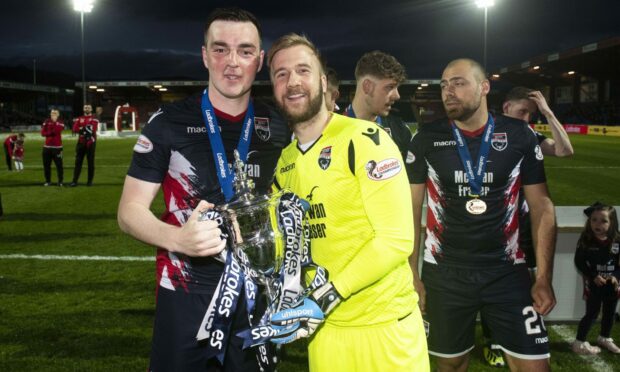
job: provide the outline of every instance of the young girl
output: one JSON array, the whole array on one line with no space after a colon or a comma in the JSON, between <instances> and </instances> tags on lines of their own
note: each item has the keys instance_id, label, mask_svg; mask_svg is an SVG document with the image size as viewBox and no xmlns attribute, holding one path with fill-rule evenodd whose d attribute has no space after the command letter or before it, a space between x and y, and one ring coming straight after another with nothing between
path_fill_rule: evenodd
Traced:
<instances>
[{"instance_id":1,"label":"young girl","mask_svg":"<svg viewBox=\"0 0 620 372\"><path fill-rule=\"evenodd\" d=\"M574 262L584 279L584 297L586 301L586 313L579 323L576 339L572 346L574 352L580 354L597 354L602 350L598 347L590 345L586 340L588 332L597 318L602 304L602 311L601 330L597 340L597 344L616 354L620 354L620 348L614 344L610 334L614 319L614 313L618 299L620 272L619 256L620 252L620 234L618 230L618 219L614 207L597 202L583 211L589 217L577 245Z\"/></svg>"},{"instance_id":2,"label":"young girl","mask_svg":"<svg viewBox=\"0 0 620 372\"><path fill-rule=\"evenodd\" d=\"M23 171L24 167L23 165L24 149L24 140L20 139L15 142L15 145L13 153L13 159L15 164L15 168L17 172Z\"/></svg>"}]
</instances>

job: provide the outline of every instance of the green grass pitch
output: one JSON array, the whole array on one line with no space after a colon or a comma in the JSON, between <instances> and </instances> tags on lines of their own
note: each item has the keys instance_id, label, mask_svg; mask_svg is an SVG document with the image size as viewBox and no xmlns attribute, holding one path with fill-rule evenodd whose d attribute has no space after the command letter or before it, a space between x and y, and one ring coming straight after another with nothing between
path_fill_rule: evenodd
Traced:
<instances>
[{"instance_id":1,"label":"green grass pitch","mask_svg":"<svg viewBox=\"0 0 620 372\"><path fill-rule=\"evenodd\" d=\"M0 220L0 351L0 371L144 371L148 365L152 321L154 312L155 270L154 262L44 260L5 258L9 255L141 256L153 258L155 250L120 233L116 221L116 209L135 139L101 139L97 146L96 164L97 168L93 187L80 186L76 188L44 187L41 154L42 139L34 132L26 138L25 169L22 173L7 173L3 162L0 174L0 191L4 213ZM570 136L577 154L569 159L545 159L550 192L556 205L587 205L596 200L620 205L620 138L585 136ZM572 354L567 340L574 338L575 324L549 324L552 354L552 368L557 371L583 371L620 370L620 359L605 351L598 358L583 358ZM287 347L279 371L307 371L304 341ZM65 140L65 183L70 182L73 170L75 139L70 137ZM497 371L481 362L481 347L476 347L471 354L470 371ZM163 211L163 202L160 196L154 203L153 209L157 215ZM620 330L616 325L612 336L620 341ZM597 336L598 329L596 325L589 335L592 340ZM55 169L52 165L52 179L56 180ZM82 173L82 183L87 175L85 168Z\"/></svg>"}]
</instances>

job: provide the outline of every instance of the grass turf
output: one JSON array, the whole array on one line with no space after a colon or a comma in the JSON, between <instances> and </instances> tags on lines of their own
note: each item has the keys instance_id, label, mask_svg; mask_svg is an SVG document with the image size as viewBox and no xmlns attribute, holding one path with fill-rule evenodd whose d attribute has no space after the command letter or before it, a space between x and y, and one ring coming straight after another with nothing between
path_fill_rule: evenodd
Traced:
<instances>
[{"instance_id":1,"label":"grass turf","mask_svg":"<svg viewBox=\"0 0 620 372\"><path fill-rule=\"evenodd\" d=\"M80 371L143 370L147 367L154 305L155 273L154 262L86 261L14 259L0 258L0 370L5 371ZM43 187L43 173L41 163L42 140L32 133L26 139L25 170L20 173L0 171L0 192L5 214L0 219L0 255L15 254L129 256L154 257L154 249L121 234L116 223L116 208L135 139L101 139L98 143L94 186L73 188ZM586 205L595 200L620 205L620 193L617 186L620 182L620 138L585 136L570 136L577 154L571 159L546 159L549 186L555 205ZM585 359L571 353L567 340L574 336L575 324L549 325L552 354L552 369L564 371L598 371L604 368L620 371L620 363L615 356L604 352L595 359ZM307 371L304 341L288 346L279 371ZM75 140L69 137L65 142L65 182L72 180ZM481 360L481 347L472 350L470 371L493 371L498 369L485 366ZM163 202L159 197L152 206L157 215L163 211ZM599 332L596 325L589 335L592 341ZM620 331L615 327L612 337L620 340ZM56 180L55 169L52 165L52 180ZM82 185L86 176L85 168L82 173Z\"/></svg>"}]
</instances>

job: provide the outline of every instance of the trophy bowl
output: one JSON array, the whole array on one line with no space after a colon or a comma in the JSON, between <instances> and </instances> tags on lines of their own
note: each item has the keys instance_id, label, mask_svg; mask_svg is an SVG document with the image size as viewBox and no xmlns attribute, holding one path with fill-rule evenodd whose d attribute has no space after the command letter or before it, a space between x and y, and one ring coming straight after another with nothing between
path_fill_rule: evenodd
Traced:
<instances>
[{"instance_id":1,"label":"trophy bowl","mask_svg":"<svg viewBox=\"0 0 620 372\"><path fill-rule=\"evenodd\" d=\"M239 250L243 251L250 262L251 267L263 276L268 276L278 272L283 261L283 245L281 241L282 235L279 231L277 218L275 210L279 202L279 192L271 197L263 195L240 198L224 206L220 210L233 236L233 252L239 257Z\"/></svg>"}]
</instances>

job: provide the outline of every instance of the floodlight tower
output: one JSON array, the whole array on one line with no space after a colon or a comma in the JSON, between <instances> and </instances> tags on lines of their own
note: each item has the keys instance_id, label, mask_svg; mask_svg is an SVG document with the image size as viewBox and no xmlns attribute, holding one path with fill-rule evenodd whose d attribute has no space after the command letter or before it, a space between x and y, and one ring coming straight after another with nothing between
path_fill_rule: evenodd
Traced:
<instances>
[{"instance_id":1,"label":"floodlight tower","mask_svg":"<svg viewBox=\"0 0 620 372\"><path fill-rule=\"evenodd\" d=\"M82 97L83 99L82 104L86 104L86 96L85 73L85 57L84 34L84 13L90 13L94 5L94 0L73 0L74 10L80 12L81 18L81 53L82 75Z\"/></svg>"},{"instance_id":2,"label":"floodlight tower","mask_svg":"<svg viewBox=\"0 0 620 372\"><path fill-rule=\"evenodd\" d=\"M480 8L484 8L484 37L483 60L483 66L486 71L487 65L487 26L488 8L493 6L496 2L493 0L475 0L475 4Z\"/></svg>"}]
</instances>

